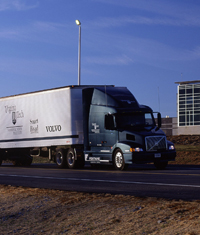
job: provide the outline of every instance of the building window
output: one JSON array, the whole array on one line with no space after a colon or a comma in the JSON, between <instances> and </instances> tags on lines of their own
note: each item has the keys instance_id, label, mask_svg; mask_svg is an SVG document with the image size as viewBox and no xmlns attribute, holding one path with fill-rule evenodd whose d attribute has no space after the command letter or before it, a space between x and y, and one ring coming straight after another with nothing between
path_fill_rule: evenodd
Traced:
<instances>
[{"instance_id":1,"label":"building window","mask_svg":"<svg viewBox=\"0 0 200 235\"><path fill-rule=\"evenodd\" d=\"M200 125L200 84L183 84L178 86L178 122L179 126L183 126Z\"/></svg>"}]
</instances>

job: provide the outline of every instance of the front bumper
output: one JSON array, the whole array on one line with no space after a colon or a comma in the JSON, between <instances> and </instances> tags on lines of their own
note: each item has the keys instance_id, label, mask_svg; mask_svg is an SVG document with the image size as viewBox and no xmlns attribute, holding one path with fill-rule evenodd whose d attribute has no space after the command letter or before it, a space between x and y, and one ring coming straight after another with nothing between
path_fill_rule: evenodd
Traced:
<instances>
[{"instance_id":1,"label":"front bumper","mask_svg":"<svg viewBox=\"0 0 200 235\"><path fill-rule=\"evenodd\" d=\"M148 163L158 161L162 162L167 161L175 161L176 153L176 151L167 151L165 152L133 152L132 155L132 163Z\"/></svg>"}]
</instances>

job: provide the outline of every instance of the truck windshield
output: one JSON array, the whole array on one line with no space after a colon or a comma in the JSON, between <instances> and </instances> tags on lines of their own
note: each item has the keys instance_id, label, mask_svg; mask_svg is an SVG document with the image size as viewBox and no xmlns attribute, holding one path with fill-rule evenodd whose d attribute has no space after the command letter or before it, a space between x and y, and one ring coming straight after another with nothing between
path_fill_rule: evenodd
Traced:
<instances>
[{"instance_id":1,"label":"truck windshield","mask_svg":"<svg viewBox=\"0 0 200 235\"><path fill-rule=\"evenodd\" d=\"M135 130L139 130L143 129L150 130L154 128L155 126L155 122L152 113L144 113L137 112L133 113L127 113L119 114L119 113L115 115L117 129L123 129L130 130L128 129Z\"/></svg>"}]
</instances>

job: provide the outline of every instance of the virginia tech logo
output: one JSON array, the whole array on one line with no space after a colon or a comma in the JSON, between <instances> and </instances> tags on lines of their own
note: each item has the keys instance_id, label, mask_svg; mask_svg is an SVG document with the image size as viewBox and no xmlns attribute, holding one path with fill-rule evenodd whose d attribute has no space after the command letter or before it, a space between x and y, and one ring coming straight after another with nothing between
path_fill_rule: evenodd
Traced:
<instances>
[{"instance_id":1,"label":"virginia tech logo","mask_svg":"<svg viewBox=\"0 0 200 235\"><path fill-rule=\"evenodd\" d=\"M12 118L12 122L14 126L17 122L17 119L20 118L24 118L24 114L22 110L21 111L17 111L17 109L15 105L7 106L9 105L5 106L5 113L11 114Z\"/></svg>"}]
</instances>

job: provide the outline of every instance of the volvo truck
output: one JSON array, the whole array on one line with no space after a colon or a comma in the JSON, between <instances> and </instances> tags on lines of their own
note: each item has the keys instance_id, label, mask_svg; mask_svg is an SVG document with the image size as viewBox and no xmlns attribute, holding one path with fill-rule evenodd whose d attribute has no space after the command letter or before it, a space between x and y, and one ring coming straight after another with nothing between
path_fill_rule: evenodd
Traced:
<instances>
[{"instance_id":1,"label":"volvo truck","mask_svg":"<svg viewBox=\"0 0 200 235\"><path fill-rule=\"evenodd\" d=\"M5 97L0 98L0 112L1 116L0 125L0 165L4 159L11 161L16 165L30 165L34 156L41 156L46 155L61 168L72 168L82 167L87 164L107 164L112 165L118 170L125 170L130 164L141 163L154 163L155 167L159 169L165 169L169 161L175 161L176 153L173 143L169 142L161 128L161 113L156 113L157 125L154 118L155 114L151 108L144 105L140 105L132 93L126 87L104 86L80 86L69 86L33 92Z\"/></svg>"}]
</instances>

